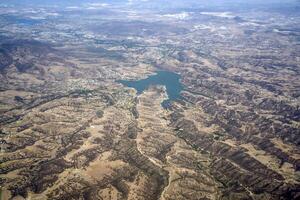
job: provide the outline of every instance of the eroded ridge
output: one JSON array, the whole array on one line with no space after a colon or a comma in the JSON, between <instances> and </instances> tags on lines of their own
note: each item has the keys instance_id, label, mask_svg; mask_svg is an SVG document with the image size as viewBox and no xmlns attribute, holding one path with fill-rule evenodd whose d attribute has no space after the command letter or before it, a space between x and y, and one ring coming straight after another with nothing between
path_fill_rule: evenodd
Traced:
<instances>
[{"instance_id":1,"label":"eroded ridge","mask_svg":"<svg viewBox=\"0 0 300 200\"><path fill-rule=\"evenodd\" d=\"M137 144L137 138L142 130L136 117L135 100L134 96L116 92L112 94L108 93L104 90L95 90L86 92L79 91L71 94L67 97L57 98L39 105L27 111L21 121L9 123L3 131L11 133L6 138L5 152L1 152L1 181L5 186L4 192L9 196L26 196L33 199L148 199L159 199L168 182L168 172L151 160L149 148L146 153L142 153Z\"/></svg>"},{"instance_id":2,"label":"eroded ridge","mask_svg":"<svg viewBox=\"0 0 300 200\"><path fill-rule=\"evenodd\" d=\"M164 190L162 194L161 199L169 200L174 199L197 199L201 198L216 199L220 196L217 189L218 185L209 173L205 172L208 167L208 156L200 153L191 148L186 142L176 135L173 127L168 125L171 123L167 117L169 112L161 107L161 102L167 97L164 91L164 87L153 87L142 94L139 98L139 104L136 106L139 113L139 126L142 130L137 137L137 144L142 153L147 156L157 165L169 172L168 186Z\"/></svg>"},{"instance_id":3,"label":"eroded ridge","mask_svg":"<svg viewBox=\"0 0 300 200\"><path fill-rule=\"evenodd\" d=\"M219 188L223 198L245 199L263 199L268 198L273 199L282 198L293 199L298 197L299 183L297 179L296 170L293 166L292 162L288 163L280 162L280 150L275 151L270 149L277 148L271 145L266 149L263 148L266 143L272 142L268 140L262 140L265 142L259 142L259 138L254 139L249 136L237 135L246 138L237 140L231 136L229 130L223 129L224 123L211 123L210 120L217 120L206 114L204 109L189 109L183 110L182 105L178 104L172 108L174 112L170 114L171 124L175 129L177 136L182 139L193 149L198 152L205 154L209 157L207 171L213 177L215 181L221 184ZM290 168L283 167L282 164L290 166Z\"/></svg>"},{"instance_id":4,"label":"eroded ridge","mask_svg":"<svg viewBox=\"0 0 300 200\"><path fill-rule=\"evenodd\" d=\"M300 198L300 95L299 2L292 0L242 1L224 1L178 0L123 0L95 3L62 0L42 1L42 5L29 2L38 0L10 0L0 4L0 199L9 200L27 199L38 200L178 200L295 200ZM135 88L126 87L122 82L153 84ZM170 99L162 108L161 104L169 95ZM161 71L167 71L164 76L158 76ZM149 81L150 77L163 80Z\"/></svg>"}]
</instances>

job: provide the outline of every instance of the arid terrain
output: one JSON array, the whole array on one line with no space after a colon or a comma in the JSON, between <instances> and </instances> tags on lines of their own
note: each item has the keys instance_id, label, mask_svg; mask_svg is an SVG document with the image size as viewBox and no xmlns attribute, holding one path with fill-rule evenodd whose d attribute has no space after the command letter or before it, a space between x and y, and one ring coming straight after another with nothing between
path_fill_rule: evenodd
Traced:
<instances>
[{"instance_id":1,"label":"arid terrain","mask_svg":"<svg viewBox=\"0 0 300 200\"><path fill-rule=\"evenodd\" d=\"M102 3L81 3L69 5L11 4L0 4L0 200L202 200L300 200L300 3L291 0L286 4L234 6L201 4L191 0L162 3L158 1L136 1ZM166 71L178 74L182 85L181 97L173 101L165 108L161 103L168 98L167 86L152 84L139 94L135 89L121 84L118 80L142 80L160 71Z\"/></svg>"}]
</instances>

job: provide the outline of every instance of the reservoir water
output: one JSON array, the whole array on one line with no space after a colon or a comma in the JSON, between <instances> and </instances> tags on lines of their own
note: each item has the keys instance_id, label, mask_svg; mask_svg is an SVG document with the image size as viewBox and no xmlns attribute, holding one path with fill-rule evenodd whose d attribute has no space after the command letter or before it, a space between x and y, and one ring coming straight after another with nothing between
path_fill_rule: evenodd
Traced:
<instances>
[{"instance_id":1,"label":"reservoir water","mask_svg":"<svg viewBox=\"0 0 300 200\"><path fill-rule=\"evenodd\" d=\"M155 75L152 75L145 79L132 81L123 80L117 81L120 83L128 87L134 88L136 89L138 94L140 94L151 85L163 85L166 87L166 91L169 98L163 102L162 103L163 108L167 108L171 101L178 99L182 98L181 97L180 93L183 89L184 88L180 81L180 75L177 74L172 72L166 71L157 71Z\"/></svg>"}]
</instances>

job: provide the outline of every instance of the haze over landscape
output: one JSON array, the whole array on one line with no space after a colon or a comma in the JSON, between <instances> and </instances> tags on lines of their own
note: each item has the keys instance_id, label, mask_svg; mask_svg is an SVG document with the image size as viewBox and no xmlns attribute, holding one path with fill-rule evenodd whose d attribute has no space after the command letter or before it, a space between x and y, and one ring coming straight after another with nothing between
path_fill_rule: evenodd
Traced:
<instances>
[{"instance_id":1,"label":"haze over landscape","mask_svg":"<svg viewBox=\"0 0 300 200\"><path fill-rule=\"evenodd\" d=\"M0 0L0 200L230 200L295 200L300 198L300 0L210 0Z\"/></svg>"}]
</instances>

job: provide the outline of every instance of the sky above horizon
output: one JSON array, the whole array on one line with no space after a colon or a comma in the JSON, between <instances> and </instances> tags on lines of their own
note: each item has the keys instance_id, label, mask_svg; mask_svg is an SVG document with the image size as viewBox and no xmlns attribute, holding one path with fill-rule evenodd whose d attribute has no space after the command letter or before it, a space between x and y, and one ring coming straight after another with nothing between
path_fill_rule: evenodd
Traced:
<instances>
[{"instance_id":1,"label":"sky above horizon","mask_svg":"<svg viewBox=\"0 0 300 200\"><path fill-rule=\"evenodd\" d=\"M44 6L60 8L64 8L73 6L77 6L79 8L85 8L89 6L97 8L103 8L111 6L119 6L139 10L137 9L167 10L202 9L206 9L212 11L233 11L242 10L246 11L251 9L252 10L261 10L276 11L288 13L290 12L295 13L300 12L300 0L232 0L166 0L0 0L0 7L7 6L42 7Z\"/></svg>"},{"instance_id":2,"label":"sky above horizon","mask_svg":"<svg viewBox=\"0 0 300 200\"><path fill-rule=\"evenodd\" d=\"M188 3L207 4L260 4L275 4L273 3L280 4L299 3L300 1L298 0L283 0L285 1L279 0L245 0L209 0L211 1L203 0L0 0L1 5L2 4L75 4L96 3L112 3L110 4L119 3L129 3L133 4L146 3L172 3L173 2L178 4L179 3Z\"/></svg>"}]
</instances>

